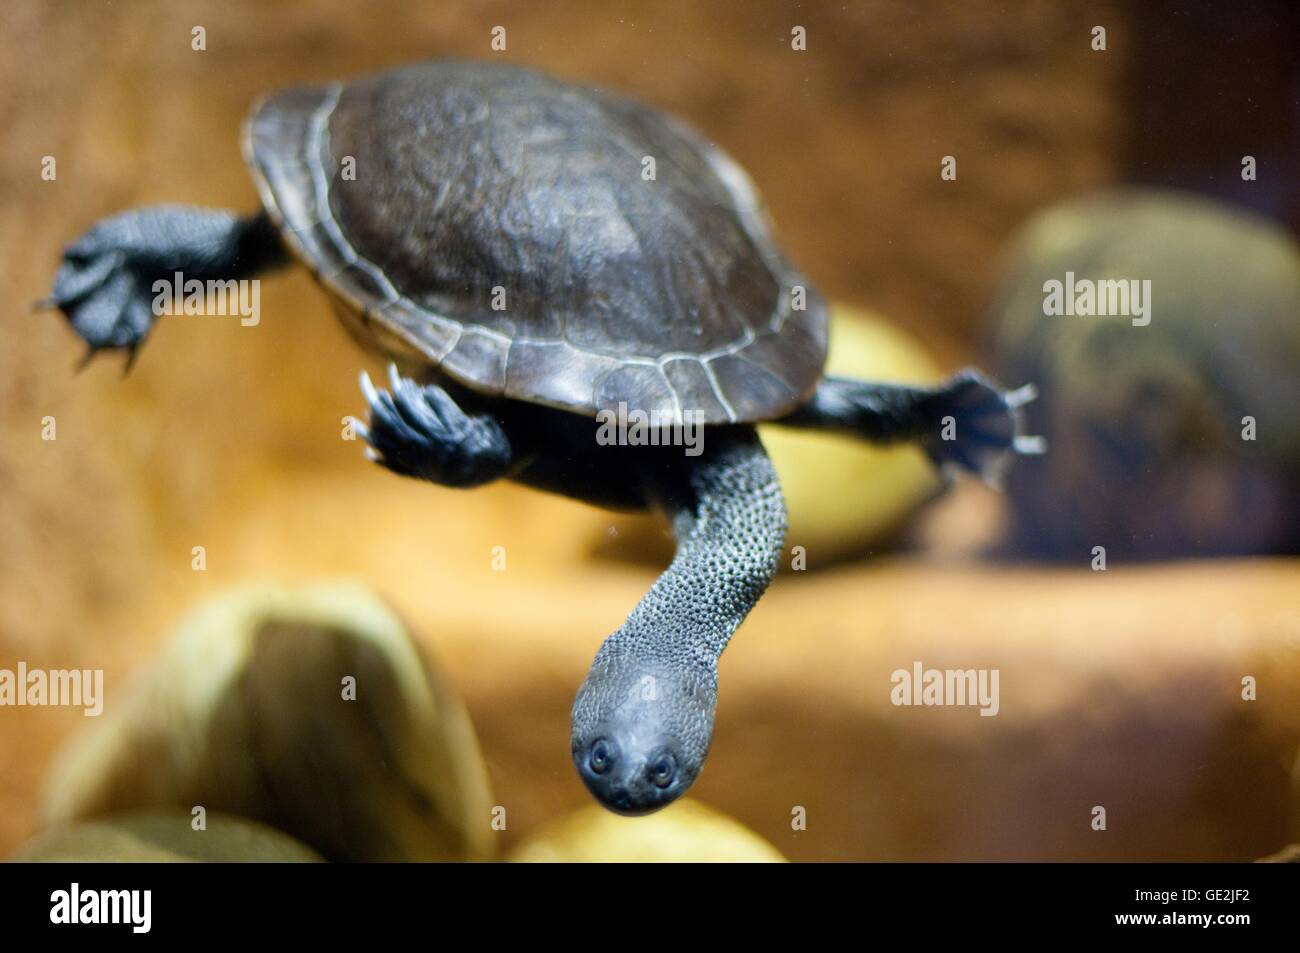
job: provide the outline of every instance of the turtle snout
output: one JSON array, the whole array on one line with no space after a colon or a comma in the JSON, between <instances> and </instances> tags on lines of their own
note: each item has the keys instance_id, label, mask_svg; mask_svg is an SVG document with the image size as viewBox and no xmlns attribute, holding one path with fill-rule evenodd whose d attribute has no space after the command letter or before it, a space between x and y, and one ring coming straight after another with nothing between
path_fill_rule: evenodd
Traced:
<instances>
[{"instance_id":1,"label":"turtle snout","mask_svg":"<svg viewBox=\"0 0 1300 953\"><path fill-rule=\"evenodd\" d=\"M607 809L623 815L644 815L668 805L690 788L701 769L708 747L716 692L711 686L682 678L681 673L637 659L598 659L574 701L571 751L576 769L591 794Z\"/></svg>"},{"instance_id":2,"label":"turtle snout","mask_svg":"<svg viewBox=\"0 0 1300 953\"><path fill-rule=\"evenodd\" d=\"M660 809L677 798L690 785L683 778L675 755L668 746L657 746L648 751L638 751L635 747L619 744L615 739L603 736L573 750L574 761L582 780L594 797L610 810L626 816L644 815Z\"/></svg>"}]
</instances>

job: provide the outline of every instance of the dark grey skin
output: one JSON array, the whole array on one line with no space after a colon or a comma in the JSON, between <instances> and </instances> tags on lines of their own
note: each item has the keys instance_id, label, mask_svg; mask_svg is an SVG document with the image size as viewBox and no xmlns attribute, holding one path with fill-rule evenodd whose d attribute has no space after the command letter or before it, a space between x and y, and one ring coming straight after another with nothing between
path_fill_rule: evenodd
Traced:
<instances>
[{"instance_id":1,"label":"dark grey skin","mask_svg":"<svg viewBox=\"0 0 1300 953\"><path fill-rule=\"evenodd\" d=\"M104 349L124 349L131 363L157 317L152 312L153 280L168 280L178 270L199 281L246 278L288 260L271 224L264 214L243 218L233 213L164 205L134 210L104 219L64 250L64 264L57 273L52 294L40 306L61 308L93 354Z\"/></svg>"},{"instance_id":2,"label":"dark grey skin","mask_svg":"<svg viewBox=\"0 0 1300 953\"><path fill-rule=\"evenodd\" d=\"M188 279L219 280L249 276L295 257L312 269L356 337L400 362L385 392L362 380L371 415L364 432L372 457L393 472L452 487L474 487L503 477L614 509L658 509L671 521L679 545L675 560L599 652L573 708L572 757L583 781L604 806L626 815L655 811L688 789L702 768L712 734L718 657L774 576L787 524L777 477L753 427L762 420L833 431L876 442L918 441L936 461L996 479L1013 455L1041 449L1021 432L1020 406L1033 395L1027 388L1007 393L970 371L935 389L917 389L822 377L827 337L825 304L772 241L757 193L735 161L683 124L633 100L508 66L436 60L352 81L276 92L252 110L243 144L265 211L251 217L172 205L127 212L102 222L66 250L51 299L91 348L136 351L152 326L151 288L179 271ZM596 414L622 405L641 412L696 413L706 426L702 453L692 458L679 447L606 446L597 441ZM654 178L643 178L646 157L658 160ZM510 306L498 309L491 299L508 290ZM341 174L344 157L359 175Z\"/></svg>"}]
</instances>

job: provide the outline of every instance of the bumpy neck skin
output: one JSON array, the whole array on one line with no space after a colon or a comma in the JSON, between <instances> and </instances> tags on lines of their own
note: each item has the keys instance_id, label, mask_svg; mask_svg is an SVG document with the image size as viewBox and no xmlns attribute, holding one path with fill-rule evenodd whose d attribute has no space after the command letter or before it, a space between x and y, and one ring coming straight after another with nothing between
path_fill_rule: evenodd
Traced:
<instances>
[{"instance_id":1,"label":"bumpy neck skin","mask_svg":"<svg viewBox=\"0 0 1300 953\"><path fill-rule=\"evenodd\" d=\"M658 809L677 797L696 779L710 744L717 688L717 662L729 640L763 593L776 572L786 529L786 514L777 475L753 428L739 427L708 432L704 455L690 463L681 480L657 483L659 499L672 518L678 542L676 557L617 631L602 646L573 707L572 754L581 777L595 796L617 812L635 814Z\"/></svg>"},{"instance_id":2,"label":"bumpy neck skin","mask_svg":"<svg viewBox=\"0 0 1300 953\"><path fill-rule=\"evenodd\" d=\"M676 556L619 629L604 642L596 663L614 656L627 656L680 672L683 677L715 686L717 661L733 635L775 576L787 526L786 510L775 470L752 427L717 432L703 457L691 469L682 488L662 490L659 502L671 518L677 543Z\"/></svg>"}]
</instances>

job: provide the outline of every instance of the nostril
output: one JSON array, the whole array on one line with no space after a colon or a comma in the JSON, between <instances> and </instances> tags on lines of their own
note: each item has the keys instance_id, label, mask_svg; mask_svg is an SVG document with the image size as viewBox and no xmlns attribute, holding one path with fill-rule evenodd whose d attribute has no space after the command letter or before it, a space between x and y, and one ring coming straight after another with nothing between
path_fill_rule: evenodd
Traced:
<instances>
[{"instance_id":1,"label":"nostril","mask_svg":"<svg viewBox=\"0 0 1300 953\"><path fill-rule=\"evenodd\" d=\"M627 809L631 807L632 801L629 792L624 788L616 788L611 791L610 797L613 804L620 809Z\"/></svg>"}]
</instances>

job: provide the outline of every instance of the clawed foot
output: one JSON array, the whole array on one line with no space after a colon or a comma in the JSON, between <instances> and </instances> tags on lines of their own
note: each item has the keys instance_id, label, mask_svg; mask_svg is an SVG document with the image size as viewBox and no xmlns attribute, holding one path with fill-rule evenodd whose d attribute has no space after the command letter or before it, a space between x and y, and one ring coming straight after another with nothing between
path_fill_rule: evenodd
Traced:
<instances>
[{"instance_id":1,"label":"clawed foot","mask_svg":"<svg viewBox=\"0 0 1300 953\"><path fill-rule=\"evenodd\" d=\"M423 385L399 376L395 367L389 365L389 391L376 389L364 371L359 381L370 408L370 426L359 425L369 457L394 472L456 487L474 486L504 475L510 464L511 450L508 438L497 421L488 414L467 414L445 390L435 384Z\"/></svg>"},{"instance_id":2,"label":"clawed foot","mask_svg":"<svg viewBox=\"0 0 1300 953\"><path fill-rule=\"evenodd\" d=\"M1037 455L1046 452L1046 443L1043 437L1025 435L1023 407L1038 395L1032 383L1010 391L1003 391L977 371L965 369L926 401L925 410L931 434L924 444L927 451L941 468L959 467L975 473L991 486L1000 486L1005 473L1016 455Z\"/></svg>"},{"instance_id":3,"label":"clawed foot","mask_svg":"<svg viewBox=\"0 0 1300 953\"><path fill-rule=\"evenodd\" d=\"M176 205L161 205L129 210L100 221L66 249L50 296L36 306L61 309L78 335L88 344L91 354L103 349L128 349L133 355L159 316L164 299L154 292L155 281L165 279L170 284L178 271L185 279L238 278L278 262L284 255L268 219L260 215L242 218L231 212Z\"/></svg>"},{"instance_id":4,"label":"clawed foot","mask_svg":"<svg viewBox=\"0 0 1300 953\"><path fill-rule=\"evenodd\" d=\"M63 262L56 276L51 296L37 304L37 308L58 308L63 312L76 332L88 345L91 353L107 348L135 350L143 342L155 320L148 276L142 266L145 262L134 211L101 221L65 250Z\"/></svg>"}]
</instances>

